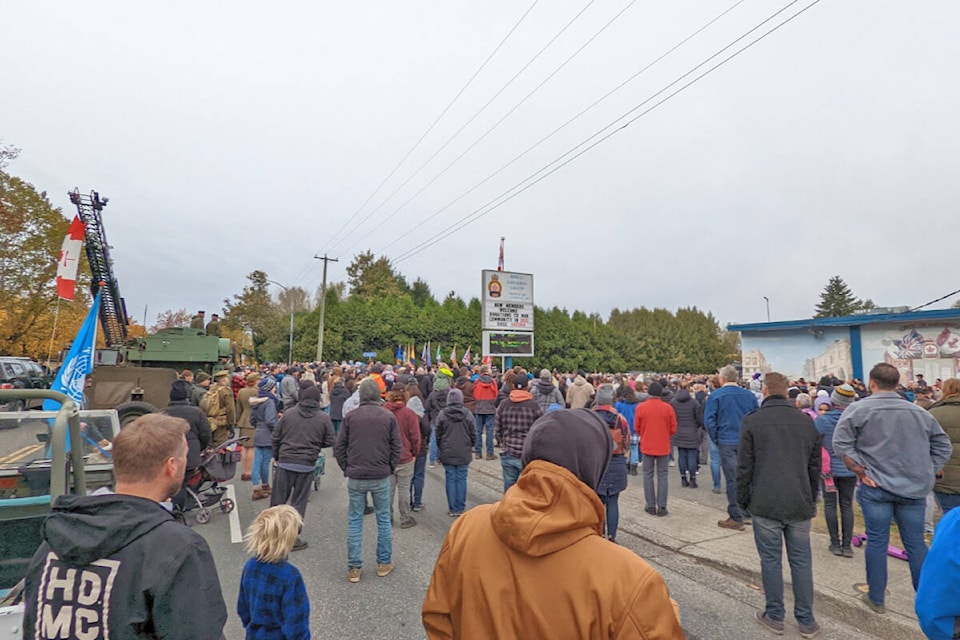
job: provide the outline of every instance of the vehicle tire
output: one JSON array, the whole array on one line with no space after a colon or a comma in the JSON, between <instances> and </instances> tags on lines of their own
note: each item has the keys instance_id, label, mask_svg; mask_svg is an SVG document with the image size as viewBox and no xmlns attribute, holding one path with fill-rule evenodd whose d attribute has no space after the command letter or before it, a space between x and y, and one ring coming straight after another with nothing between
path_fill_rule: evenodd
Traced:
<instances>
[{"instance_id":1,"label":"vehicle tire","mask_svg":"<svg viewBox=\"0 0 960 640\"><path fill-rule=\"evenodd\" d=\"M196 522L201 525L208 523L211 517L211 513L209 509L203 508L196 512L195 517Z\"/></svg>"},{"instance_id":2,"label":"vehicle tire","mask_svg":"<svg viewBox=\"0 0 960 640\"><path fill-rule=\"evenodd\" d=\"M228 498L226 498L221 501L220 508L223 514L227 514L233 511L235 507L234 502Z\"/></svg>"},{"instance_id":3,"label":"vehicle tire","mask_svg":"<svg viewBox=\"0 0 960 640\"><path fill-rule=\"evenodd\" d=\"M125 426L129 423L143 415L151 413L157 412L157 408L149 403L141 401L131 401L120 404L116 408L121 428Z\"/></svg>"}]
</instances>

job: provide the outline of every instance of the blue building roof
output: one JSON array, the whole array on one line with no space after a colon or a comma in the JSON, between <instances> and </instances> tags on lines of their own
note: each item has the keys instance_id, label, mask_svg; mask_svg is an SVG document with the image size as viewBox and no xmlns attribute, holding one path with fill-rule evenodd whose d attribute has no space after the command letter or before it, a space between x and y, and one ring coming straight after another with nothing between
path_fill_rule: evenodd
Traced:
<instances>
[{"instance_id":1,"label":"blue building roof","mask_svg":"<svg viewBox=\"0 0 960 640\"><path fill-rule=\"evenodd\" d=\"M727 330L740 332L755 331L773 331L803 329L818 327L833 327L856 326L883 323L908 323L924 321L953 320L960 320L960 309L941 309L935 310L897 313L861 314L839 317L815 318L787 321L744 324L727 324Z\"/></svg>"}]
</instances>

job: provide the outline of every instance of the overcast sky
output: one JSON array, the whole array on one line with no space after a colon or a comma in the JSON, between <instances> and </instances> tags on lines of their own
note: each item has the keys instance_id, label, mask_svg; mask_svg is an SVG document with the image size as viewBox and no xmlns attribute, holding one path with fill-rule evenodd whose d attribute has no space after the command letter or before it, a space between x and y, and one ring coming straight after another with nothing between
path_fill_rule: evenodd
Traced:
<instances>
[{"instance_id":1,"label":"overcast sky","mask_svg":"<svg viewBox=\"0 0 960 640\"><path fill-rule=\"evenodd\" d=\"M764 321L767 295L774 321L809 317L828 278L839 273L857 294L882 306L919 305L958 288L955 237L960 199L960 83L958 79L960 4L954 0L824 0L744 53L472 225L422 247L429 238L480 208L649 98L789 2L745 0L709 28L482 185L485 178L735 3L724 1L540 0L420 144L414 145L524 14L532 0L449 2L7 2L0 5L0 140L23 150L10 170L32 182L72 216L66 191L97 189L112 200L104 215L120 287L133 318L171 308L218 310L257 267L279 282L315 290L322 274L315 252L338 257L329 280L345 280L344 268L359 250L386 254L410 281L422 276L441 299L450 289L467 298L480 295L480 269L496 267L499 238L506 235L506 269L534 273L536 304L608 314L612 308L698 306L725 323ZM468 153L425 189L429 183L625 7L618 18ZM586 6L586 10L473 121L416 174L414 173ZM810 3L802 0L767 24L767 29ZM375 195L376 189L412 147L414 151Z\"/></svg>"}]
</instances>

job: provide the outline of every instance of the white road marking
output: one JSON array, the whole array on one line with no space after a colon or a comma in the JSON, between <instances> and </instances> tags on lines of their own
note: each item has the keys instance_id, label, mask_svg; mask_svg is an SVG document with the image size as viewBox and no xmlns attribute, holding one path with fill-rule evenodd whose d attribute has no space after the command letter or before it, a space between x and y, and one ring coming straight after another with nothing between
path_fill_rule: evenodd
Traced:
<instances>
[{"instance_id":1,"label":"white road marking","mask_svg":"<svg viewBox=\"0 0 960 640\"><path fill-rule=\"evenodd\" d=\"M238 511L238 506L234 484L228 484L226 487L226 495L234 503L234 509L228 515L230 525L231 539L231 543L241 543L243 538Z\"/></svg>"}]
</instances>

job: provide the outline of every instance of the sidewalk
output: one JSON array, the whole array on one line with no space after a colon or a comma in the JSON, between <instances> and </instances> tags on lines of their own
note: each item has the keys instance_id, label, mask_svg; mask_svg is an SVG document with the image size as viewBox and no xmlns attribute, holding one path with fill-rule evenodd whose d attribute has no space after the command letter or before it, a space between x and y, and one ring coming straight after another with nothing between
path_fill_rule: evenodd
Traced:
<instances>
[{"instance_id":1,"label":"sidewalk","mask_svg":"<svg viewBox=\"0 0 960 640\"><path fill-rule=\"evenodd\" d=\"M760 589L760 565L750 525L742 532L719 528L716 522L726 518L726 496L712 493L709 469L704 469L699 477L705 480L698 489L681 488L677 471L671 467L668 505L669 515L664 517L651 516L643 511L644 500L641 476L630 476L630 486L620 496L620 531L631 534L663 548L685 555L737 576ZM875 614L864 606L853 584L866 582L862 549L854 548L855 557L851 559L834 556L828 551L829 539L827 535L813 532L811 538L817 608L828 608L845 620L865 630L905 640L923 639L914 611L914 596L908 564L902 560L888 558L888 592L885 599L886 615ZM501 476L499 460L491 461L474 461L470 469L500 482ZM784 553L784 581L789 584L789 567Z\"/></svg>"}]
</instances>

